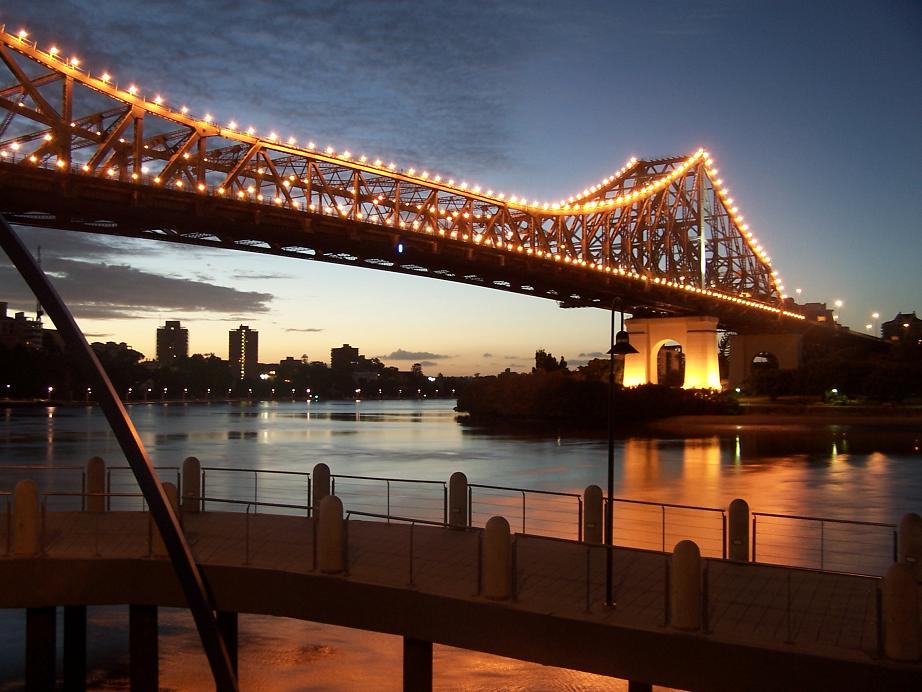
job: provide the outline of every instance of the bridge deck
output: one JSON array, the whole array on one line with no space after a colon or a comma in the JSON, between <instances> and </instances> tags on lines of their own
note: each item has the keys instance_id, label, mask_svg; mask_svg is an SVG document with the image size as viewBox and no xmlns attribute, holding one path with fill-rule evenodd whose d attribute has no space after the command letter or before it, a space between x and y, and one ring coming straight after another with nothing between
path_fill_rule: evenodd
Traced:
<instances>
[{"instance_id":1,"label":"bridge deck","mask_svg":"<svg viewBox=\"0 0 922 692\"><path fill-rule=\"evenodd\" d=\"M456 602L488 606L485 612L538 616L550 628L563 621L583 635L581 646L593 648L594 624L627 632L656 634L674 648L695 641L726 648L724 656L741 647L766 654L766 680L773 678L767 662L777 655L792 658L790 671L809 661L860 669L873 680L887 673L922 681L922 665L905 666L877 660L878 634L877 579L780 567L706 560L705 631L696 634L680 633L667 625L668 554L617 547L614 552L616 609L603 606L605 548L544 537L517 534L514 551L515 595L511 603L492 602L479 596L480 532L427 526L348 520L348 575L329 576L313 571L313 520L304 517L210 512L184 516L185 530L196 558L205 569L230 567L250 572L258 582L261 574L301 575L348 587L374 586L405 595L420 606L418 617L428 618L422 597L427 594ZM45 557L37 560L0 559L0 572L13 573L16 563L48 563L128 561L168 566L166 560L149 559L149 517L141 512L78 513L48 511L44 534ZM0 607L20 607L30 604L30 593L5 593L0 596ZM487 622L479 651L503 653L503 646L492 643ZM714 675L703 670L686 672L685 682L703 682ZM674 684L678 681L674 670L655 683ZM601 673L598 666L586 665L582 668ZM799 687L796 679L787 678L788 686ZM110 602L96 590L100 602ZM706 687L723 687L713 680ZM698 666L709 665L705 656Z\"/></svg>"}]
</instances>

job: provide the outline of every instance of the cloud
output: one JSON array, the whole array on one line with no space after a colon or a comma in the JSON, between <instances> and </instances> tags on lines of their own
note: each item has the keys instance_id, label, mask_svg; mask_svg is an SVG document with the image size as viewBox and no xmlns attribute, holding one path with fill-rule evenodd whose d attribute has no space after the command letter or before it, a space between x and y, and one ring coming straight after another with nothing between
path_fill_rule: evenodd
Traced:
<instances>
[{"instance_id":1,"label":"cloud","mask_svg":"<svg viewBox=\"0 0 922 692\"><path fill-rule=\"evenodd\" d=\"M286 328L285 331L288 332L304 332L313 333L320 332L324 331L323 328Z\"/></svg>"},{"instance_id":2,"label":"cloud","mask_svg":"<svg viewBox=\"0 0 922 692\"><path fill-rule=\"evenodd\" d=\"M504 354L503 359L508 360L516 360L520 361L524 360L528 360L528 358L524 356L512 355L505 355Z\"/></svg>"},{"instance_id":3,"label":"cloud","mask_svg":"<svg viewBox=\"0 0 922 692\"><path fill-rule=\"evenodd\" d=\"M176 312L210 312L239 314L266 313L273 296L268 293L244 291L205 282L159 275L121 264L54 258L44 261L44 269L54 276L52 282L76 317L95 319L129 319L149 317L151 312L165 311ZM12 305L32 305L34 297L14 268L8 265L0 265L0 292Z\"/></svg>"},{"instance_id":4,"label":"cloud","mask_svg":"<svg viewBox=\"0 0 922 692\"><path fill-rule=\"evenodd\" d=\"M489 352L486 352L482 354L483 359L484 358L493 358L493 354Z\"/></svg>"},{"instance_id":5,"label":"cloud","mask_svg":"<svg viewBox=\"0 0 922 692\"><path fill-rule=\"evenodd\" d=\"M390 354L379 356L382 359L398 360L417 361L443 359L452 358L453 356L423 351L416 352L403 350L398 348Z\"/></svg>"},{"instance_id":6,"label":"cloud","mask_svg":"<svg viewBox=\"0 0 922 692\"><path fill-rule=\"evenodd\" d=\"M579 358L585 358L589 359L596 358L600 358L604 357L608 355L607 353L599 352L595 351L597 352L579 353Z\"/></svg>"},{"instance_id":7,"label":"cloud","mask_svg":"<svg viewBox=\"0 0 922 692\"><path fill-rule=\"evenodd\" d=\"M84 336L88 339L94 338L98 339L111 337L115 335L107 333L84 333Z\"/></svg>"}]
</instances>

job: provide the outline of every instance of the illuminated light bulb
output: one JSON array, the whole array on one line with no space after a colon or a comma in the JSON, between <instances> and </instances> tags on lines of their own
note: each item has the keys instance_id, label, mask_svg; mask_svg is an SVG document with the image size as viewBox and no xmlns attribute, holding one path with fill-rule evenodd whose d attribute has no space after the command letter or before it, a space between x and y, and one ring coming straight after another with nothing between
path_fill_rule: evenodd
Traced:
<instances>
[{"instance_id":1,"label":"illuminated light bulb","mask_svg":"<svg viewBox=\"0 0 922 692\"><path fill-rule=\"evenodd\" d=\"M59 49L55 46L52 46L48 51L51 56L55 56L59 53Z\"/></svg>"},{"instance_id":2,"label":"illuminated light bulb","mask_svg":"<svg viewBox=\"0 0 922 692\"><path fill-rule=\"evenodd\" d=\"M216 191L219 195L223 195L225 193L225 189L222 187L218 187Z\"/></svg>"},{"instance_id":3,"label":"illuminated light bulb","mask_svg":"<svg viewBox=\"0 0 922 692\"><path fill-rule=\"evenodd\" d=\"M109 73L105 72L100 76L101 81L106 82L107 82L111 79L111 75Z\"/></svg>"},{"instance_id":4,"label":"illuminated light bulb","mask_svg":"<svg viewBox=\"0 0 922 692\"><path fill-rule=\"evenodd\" d=\"M197 187L197 188L201 193L201 191L205 191L206 187L204 184L200 183L199 183Z\"/></svg>"},{"instance_id":5,"label":"illuminated light bulb","mask_svg":"<svg viewBox=\"0 0 922 692\"><path fill-rule=\"evenodd\" d=\"M381 159L376 159L374 162L374 166L379 167L383 164L382 163Z\"/></svg>"},{"instance_id":6,"label":"illuminated light bulb","mask_svg":"<svg viewBox=\"0 0 922 692\"><path fill-rule=\"evenodd\" d=\"M414 168L410 168L407 172L409 175L413 175L415 174L415 170Z\"/></svg>"},{"instance_id":7,"label":"illuminated light bulb","mask_svg":"<svg viewBox=\"0 0 922 692\"><path fill-rule=\"evenodd\" d=\"M439 182L441 181L441 177L440 175L436 175L434 179L435 182Z\"/></svg>"},{"instance_id":8,"label":"illuminated light bulb","mask_svg":"<svg viewBox=\"0 0 922 692\"><path fill-rule=\"evenodd\" d=\"M367 157L364 155L363 154L360 158L360 162L364 163L367 161Z\"/></svg>"},{"instance_id":9,"label":"illuminated light bulb","mask_svg":"<svg viewBox=\"0 0 922 692\"><path fill-rule=\"evenodd\" d=\"M154 103L159 106L163 103L163 99L160 95L156 95L154 99Z\"/></svg>"},{"instance_id":10,"label":"illuminated light bulb","mask_svg":"<svg viewBox=\"0 0 922 692\"><path fill-rule=\"evenodd\" d=\"M293 145L296 144L296 138L292 136L290 136L287 141L288 146L289 145Z\"/></svg>"},{"instance_id":11,"label":"illuminated light bulb","mask_svg":"<svg viewBox=\"0 0 922 692\"><path fill-rule=\"evenodd\" d=\"M254 135L256 131L254 127L250 126L249 126L246 131L248 135L252 136L253 135Z\"/></svg>"},{"instance_id":12,"label":"illuminated light bulb","mask_svg":"<svg viewBox=\"0 0 922 692\"><path fill-rule=\"evenodd\" d=\"M278 137L276 133L274 132L270 132L268 139L271 141L275 141Z\"/></svg>"},{"instance_id":13,"label":"illuminated light bulb","mask_svg":"<svg viewBox=\"0 0 922 692\"><path fill-rule=\"evenodd\" d=\"M131 86L130 84L128 91L131 95L135 95L138 91L138 87L136 85L132 84Z\"/></svg>"},{"instance_id":14,"label":"illuminated light bulb","mask_svg":"<svg viewBox=\"0 0 922 692\"><path fill-rule=\"evenodd\" d=\"M72 57L69 62L69 63L72 67L76 67L80 65L80 61L77 57Z\"/></svg>"},{"instance_id":15,"label":"illuminated light bulb","mask_svg":"<svg viewBox=\"0 0 922 692\"><path fill-rule=\"evenodd\" d=\"M177 180L175 184L177 188L182 188L183 186L183 181L181 180Z\"/></svg>"},{"instance_id":16,"label":"illuminated light bulb","mask_svg":"<svg viewBox=\"0 0 922 692\"><path fill-rule=\"evenodd\" d=\"M334 150L331 146L327 146L325 150L325 153L328 154L328 155L333 153L334 151Z\"/></svg>"},{"instance_id":17,"label":"illuminated light bulb","mask_svg":"<svg viewBox=\"0 0 922 692\"><path fill-rule=\"evenodd\" d=\"M203 116L203 120L207 123L211 123L213 118L212 118L211 114L207 113Z\"/></svg>"},{"instance_id":18,"label":"illuminated light bulb","mask_svg":"<svg viewBox=\"0 0 922 692\"><path fill-rule=\"evenodd\" d=\"M55 165L59 168L63 168L64 166L65 165L63 160L58 159Z\"/></svg>"},{"instance_id":19,"label":"illuminated light bulb","mask_svg":"<svg viewBox=\"0 0 922 692\"><path fill-rule=\"evenodd\" d=\"M262 194L258 194L256 197L257 201L263 201L264 199L263 195Z\"/></svg>"},{"instance_id":20,"label":"illuminated light bulb","mask_svg":"<svg viewBox=\"0 0 922 692\"><path fill-rule=\"evenodd\" d=\"M251 185L247 187L247 193L252 194L255 192L255 187Z\"/></svg>"},{"instance_id":21,"label":"illuminated light bulb","mask_svg":"<svg viewBox=\"0 0 922 692\"><path fill-rule=\"evenodd\" d=\"M344 151L341 157L344 159L349 159L351 155L351 153L347 150L345 151Z\"/></svg>"},{"instance_id":22,"label":"illuminated light bulb","mask_svg":"<svg viewBox=\"0 0 922 692\"><path fill-rule=\"evenodd\" d=\"M243 198L245 197L245 193L241 190L237 193L238 198Z\"/></svg>"},{"instance_id":23,"label":"illuminated light bulb","mask_svg":"<svg viewBox=\"0 0 922 692\"><path fill-rule=\"evenodd\" d=\"M28 33L25 29L21 29L18 33L17 35L20 40L21 40L25 39L28 35Z\"/></svg>"},{"instance_id":24,"label":"illuminated light bulb","mask_svg":"<svg viewBox=\"0 0 922 692\"><path fill-rule=\"evenodd\" d=\"M394 162L390 162L388 166L388 169L393 171L394 170L396 169L396 165Z\"/></svg>"},{"instance_id":25,"label":"illuminated light bulb","mask_svg":"<svg viewBox=\"0 0 922 692\"><path fill-rule=\"evenodd\" d=\"M82 166L82 170L85 172L89 172L90 170L90 169L89 165L85 164Z\"/></svg>"},{"instance_id":26,"label":"illuminated light bulb","mask_svg":"<svg viewBox=\"0 0 922 692\"><path fill-rule=\"evenodd\" d=\"M44 140L47 141L51 141L52 139L52 135L49 133L44 135Z\"/></svg>"}]
</instances>

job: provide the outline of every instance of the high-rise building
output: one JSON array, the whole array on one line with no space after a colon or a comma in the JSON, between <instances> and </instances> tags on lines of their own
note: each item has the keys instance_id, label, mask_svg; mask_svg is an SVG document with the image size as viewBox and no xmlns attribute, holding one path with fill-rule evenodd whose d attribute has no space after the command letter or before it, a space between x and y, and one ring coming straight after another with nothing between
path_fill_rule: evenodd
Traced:
<instances>
[{"instance_id":1,"label":"high-rise building","mask_svg":"<svg viewBox=\"0 0 922 692\"><path fill-rule=\"evenodd\" d=\"M186 359L188 355L188 329L181 327L180 321L166 321L164 326L157 329L156 350L157 360L162 363L169 363Z\"/></svg>"},{"instance_id":2,"label":"high-rise building","mask_svg":"<svg viewBox=\"0 0 922 692\"><path fill-rule=\"evenodd\" d=\"M247 325L241 325L238 329L229 331L229 361L234 377L242 380L257 375L258 357L258 332L250 329Z\"/></svg>"},{"instance_id":3,"label":"high-rise building","mask_svg":"<svg viewBox=\"0 0 922 692\"><path fill-rule=\"evenodd\" d=\"M342 344L344 346L331 349L331 369L336 370L352 370L359 366L361 357L359 354L359 349L352 347L348 344Z\"/></svg>"},{"instance_id":4,"label":"high-rise building","mask_svg":"<svg viewBox=\"0 0 922 692\"><path fill-rule=\"evenodd\" d=\"M40 313L35 320L28 319L23 312L17 312L12 318L7 315L8 304L0 301L0 344L10 348L17 346L24 346L28 348L41 348L43 344L43 328Z\"/></svg>"}]
</instances>

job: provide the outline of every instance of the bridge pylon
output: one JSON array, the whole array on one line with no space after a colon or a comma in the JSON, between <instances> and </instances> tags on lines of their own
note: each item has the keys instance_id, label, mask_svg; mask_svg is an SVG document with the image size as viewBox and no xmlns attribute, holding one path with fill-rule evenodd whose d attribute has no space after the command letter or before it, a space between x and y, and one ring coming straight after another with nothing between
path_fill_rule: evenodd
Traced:
<instances>
[{"instance_id":1,"label":"bridge pylon","mask_svg":"<svg viewBox=\"0 0 922 692\"><path fill-rule=\"evenodd\" d=\"M661 347L673 341L681 345L685 360L684 388L721 389L719 370L717 336L718 317L708 316L683 316L663 318L632 318L625 321L632 345L639 353L625 356L623 386L633 386L658 382L658 357Z\"/></svg>"}]
</instances>

